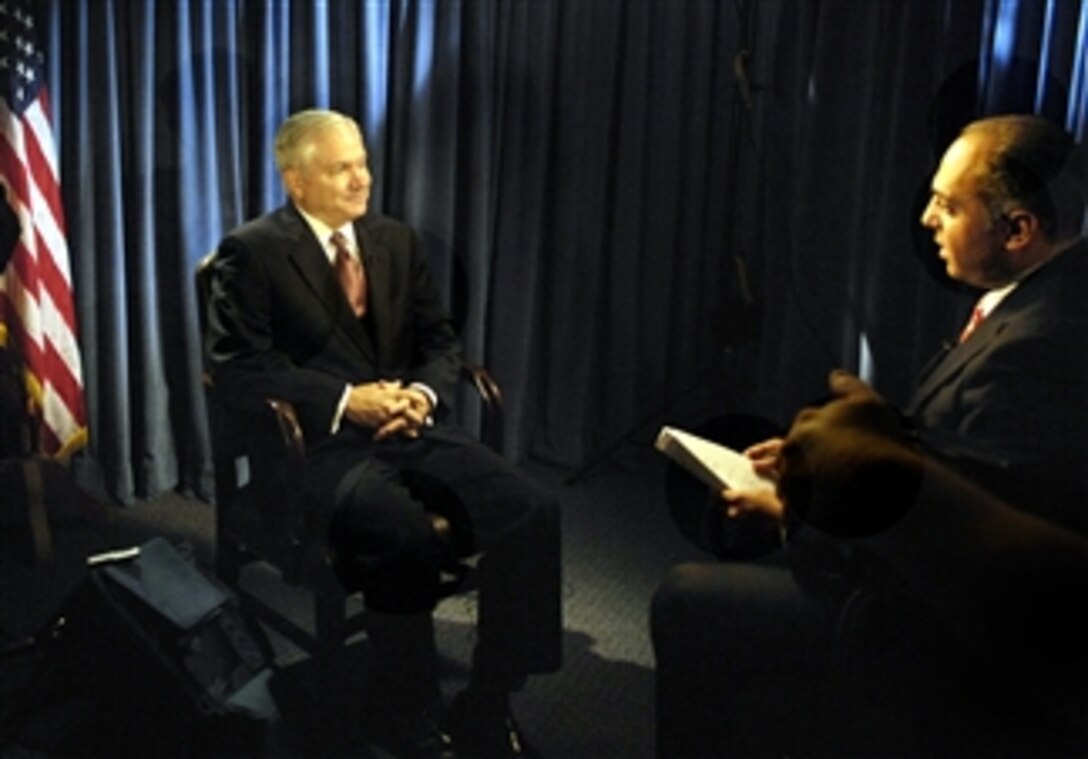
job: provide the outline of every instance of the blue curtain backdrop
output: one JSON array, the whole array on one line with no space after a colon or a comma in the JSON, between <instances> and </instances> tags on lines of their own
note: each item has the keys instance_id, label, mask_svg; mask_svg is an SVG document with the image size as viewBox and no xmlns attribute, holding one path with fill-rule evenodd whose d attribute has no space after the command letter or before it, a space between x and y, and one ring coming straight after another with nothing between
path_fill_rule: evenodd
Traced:
<instances>
[{"instance_id":1,"label":"blue curtain backdrop","mask_svg":"<svg viewBox=\"0 0 1088 759\"><path fill-rule=\"evenodd\" d=\"M935 158L956 129L973 115L1011 109L1046 111L1085 137L1088 0L883 0L445 0L40 0L39 23L44 27L84 359L93 457L111 494L124 503L177 487L207 496L209 461L191 273L227 229L284 201L270 153L275 128L289 112L327 105L357 116L365 129L374 166L374 209L406 219L419 230L460 316L468 352L488 363L508 393L510 454L588 471L621 441L646 444L661 421L688 423L726 410L752 410L786 423L798 405L821 393L825 372L836 364L865 372L892 398L905 397L919 364L954 326L962 295L941 279L916 219Z\"/></svg>"}]
</instances>

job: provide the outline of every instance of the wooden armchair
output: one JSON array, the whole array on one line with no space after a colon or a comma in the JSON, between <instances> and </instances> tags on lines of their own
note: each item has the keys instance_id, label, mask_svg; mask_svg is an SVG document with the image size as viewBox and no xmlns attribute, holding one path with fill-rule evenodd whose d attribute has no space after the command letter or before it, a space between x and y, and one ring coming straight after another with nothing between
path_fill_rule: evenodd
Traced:
<instances>
[{"instance_id":1,"label":"wooden armchair","mask_svg":"<svg viewBox=\"0 0 1088 759\"><path fill-rule=\"evenodd\" d=\"M216 522L216 573L233 587L244 603L261 621L316 659L319 680L325 683L346 640L366 627L366 611L355 611L335 572L332 553L327 543L328 510L309 508L299 485L307 446L293 406L285 401L269 398L249 413L226 407L219 399L213 373L205 370L204 381L214 462ZM307 591L313 599L313 627L300 625L239 582L243 566L262 560L277 570L283 582ZM434 511L431 524L448 550L443 565L442 592L447 595L459 590L475 561L473 541L458 534L449 517ZM503 419L501 390L484 368L465 363L462 374L481 399L481 441L501 451ZM202 259L195 274L202 334L206 331L206 310L210 291L214 253Z\"/></svg>"}]
</instances>

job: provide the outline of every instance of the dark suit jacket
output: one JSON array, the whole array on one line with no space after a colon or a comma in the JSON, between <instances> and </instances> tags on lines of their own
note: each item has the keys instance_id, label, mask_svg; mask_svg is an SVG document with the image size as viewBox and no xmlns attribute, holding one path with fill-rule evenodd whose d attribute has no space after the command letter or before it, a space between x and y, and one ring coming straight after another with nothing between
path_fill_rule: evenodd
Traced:
<instances>
[{"instance_id":1,"label":"dark suit jacket","mask_svg":"<svg viewBox=\"0 0 1088 759\"><path fill-rule=\"evenodd\" d=\"M439 395L439 413L448 409L460 364L459 345L413 231L401 222L370 214L354 224L368 280L368 313L362 321L353 315L321 244L293 205L289 204L228 233L217 251L209 313L208 354L218 388L235 403L246 404L271 396L294 404L310 447L328 440L335 411L347 384L396 379L427 384ZM343 425L344 434L352 434L351 425ZM354 432L360 442L368 437Z\"/></svg>"},{"instance_id":2,"label":"dark suit jacket","mask_svg":"<svg viewBox=\"0 0 1088 759\"><path fill-rule=\"evenodd\" d=\"M923 443L954 466L1009 501L1088 533L1088 243L1082 241L1029 276L990 314L968 341L941 352L924 372L907 412L918 426Z\"/></svg>"}]
</instances>

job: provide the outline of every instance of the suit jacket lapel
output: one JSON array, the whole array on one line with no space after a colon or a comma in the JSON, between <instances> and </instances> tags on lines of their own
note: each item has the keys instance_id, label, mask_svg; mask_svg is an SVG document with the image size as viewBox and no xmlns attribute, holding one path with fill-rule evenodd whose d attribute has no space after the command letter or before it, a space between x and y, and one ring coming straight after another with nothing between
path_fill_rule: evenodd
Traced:
<instances>
[{"instance_id":1,"label":"suit jacket lapel","mask_svg":"<svg viewBox=\"0 0 1088 759\"><path fill-rule=\"evenodd\" d=\"M356 239L360 249L367 279L367 307L366 320L372 343L382 344L382 329L385 324L385 318L390 312L391 289L389 285L390 272L389 267L390 251L372 236L361 221L355 222Z\"/></svg>"},{"instance_id":2,"label":"suit jacket lapel","mask_svg":"<svg viewBox=\"0 0 1088 759\"><path fill-rule=\"evenodd\" d=\"M908 413L914 413L927 402L930 397L959 374L960 369L985 350L993 342L998 339L1012 317L1012 311L1003 310L1000 306L982 322L968 340L962 343L953 345L934 358L923 372L921 380L908 408Z\"/></svg>"},{"instance_id":3,"label":"suit jacket lapel","mask_svg":"<svg viewBox=\"0 0 1088 759\"><path fill-rule=\"evenodd\" d=\"M1083 240L1024 279L1013 292L1008 295L980 325L970 339L939 354L922 373L919 386L908 407L908 412L913 413L928 402L935 392L957 377L962 367L1002 338L1002 334L1009 325L1034 304L1054 297L1055 288L1070 281L1082 283L1088 278L1088 243Z\"/></svg>"},{"instance_id":4,"label":"suit jacket lapel","mask_svg":"<svg viewBox=\"0 0 1088 759\"><path fill-rule=\"evenodd\" d=\"M354 344L373 362L375 353L374 345L359 319L354 316L335 277L331 275L331 266L325 251L307 224L292 206L287 206L282 217L286 232L292 242L288 255L300 276L338 327L346 332Z\"/></svg>"}]
</instances>

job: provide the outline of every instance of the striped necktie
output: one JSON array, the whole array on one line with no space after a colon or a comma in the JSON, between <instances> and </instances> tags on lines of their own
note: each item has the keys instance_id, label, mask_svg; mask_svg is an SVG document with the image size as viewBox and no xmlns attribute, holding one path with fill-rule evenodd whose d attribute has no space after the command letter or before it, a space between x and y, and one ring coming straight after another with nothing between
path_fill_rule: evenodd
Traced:
<instances>
[{"instance_id":1,"label":"striped necktie","mask_svg":"<svg viewBox=\"0 0 1088 759\"><path fill-rule=\"evenodd\" d=\"M336 252L334 264L338 278L354 314L358 317L362 317L366 311L366 286L365 273L358 258L349 251L346 240L338 230L330 238Z\"/></svg>"}]
</instances>

